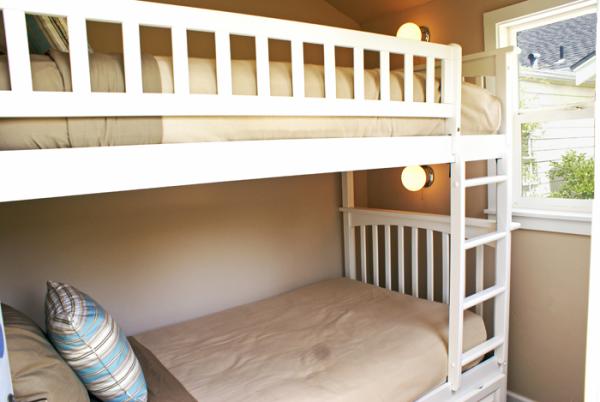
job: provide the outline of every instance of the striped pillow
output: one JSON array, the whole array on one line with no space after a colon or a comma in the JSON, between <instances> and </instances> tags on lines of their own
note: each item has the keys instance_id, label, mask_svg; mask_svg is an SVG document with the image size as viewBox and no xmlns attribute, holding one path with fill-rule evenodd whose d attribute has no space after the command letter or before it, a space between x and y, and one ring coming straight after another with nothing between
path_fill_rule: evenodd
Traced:
<instances>
[{"instance_id":1,"label":"striped pillow","mask_svg":"<svg viewBox=\"0 0 600 402\"><path fill-rule=\"evenodd\" d=\"M111 316L97 303L92 298L69 285L48 281L47 286L46 311L46 321L49 338L64 359L77 374L90 392L101 400L114 402L129 401L147 402L147 386L139 362L125 336Z\"/></svg>"}]
</instances>

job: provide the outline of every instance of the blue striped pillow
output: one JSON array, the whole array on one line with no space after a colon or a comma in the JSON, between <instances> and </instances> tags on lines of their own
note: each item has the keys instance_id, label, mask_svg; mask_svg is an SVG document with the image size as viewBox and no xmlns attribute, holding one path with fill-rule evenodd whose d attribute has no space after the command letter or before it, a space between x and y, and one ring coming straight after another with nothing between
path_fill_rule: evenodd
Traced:
<instances>
[{"instance_id":1,"label":"blue striped pillow","mask_svg":"<svg viewBox=\"0 0 600 402\"><path fill-rule=\"evenodd\" d=\"M90 392L101 400L113 402L130 401L143 402L147 401L147 386L138 360L125 336L108 312L86 294L69 285L48 281L47 286L46 311L46 321L49 338L64 359L77 374Z\"/></svg>"}]
</instances>

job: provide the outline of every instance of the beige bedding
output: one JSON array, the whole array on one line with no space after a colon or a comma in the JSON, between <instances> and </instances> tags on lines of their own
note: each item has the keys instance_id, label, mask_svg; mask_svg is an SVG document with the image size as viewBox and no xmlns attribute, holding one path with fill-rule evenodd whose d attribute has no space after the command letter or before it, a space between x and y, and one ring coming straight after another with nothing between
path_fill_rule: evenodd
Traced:
<instances>
[{"instance_id":1,"label":"beige bedding","mask_svg":"<svg viewBox=\"0 0 600 402\"><path fill-rule=\"evenodd\" d=\"M361 117L236 117L63 118L21 119L0 119L0 150L165 143L238 140L351 137L376 137L419 135L444 135L444 125L442 119ZM462 133L492 134L498 131L502 109L499 100L484 90L473 85L462 84ZM32 55L33 89L44 91L71 91L68 55L54 51L48 56ZM125 87L122 60L118 55L90 54L92 91L123 92ZM173 83L171 59L164 57L142 56L144 92L173 92ZM215 60L210 59L190 58L190 86L193 93L216 94ZM232 81L234 94L256 95L255 62L251 60L232 60ZM272 62L270 66L272 96L290 96L292 92L291 65L285 62ZM309 97L324 97L323 67L308 64L305 68L305 94ZM353 68L338 67L336 71L337 79L337 97L342 98L353 98ZM379 95L379 74L377 69L366 69L365 74L365 98L377 99ZM390 78L390 91L392 100L402 100L403 88L403 72L392 70ZM0 90L10 89L6 56L0 56ZM424 98L424 76L415 73L414 88L414 99L421 102Z\"/></svg>"},{"instance_id":2,"label":"beige bedding","mask_svg":"<svg viewBox=\"0 0 600 402\"><path fill-rule=\"evenodd\" d=\"M395 293L348 279L335 279L317 283L279 296L179 324L144 333L134 337L155 355L158 359L198 401L348 401L411 401L444 381L447 374L447 306ZM479 316L467 311L465 315L465 348L470 348L486 339L484 324Z\"/></svg>"}]
</instances>

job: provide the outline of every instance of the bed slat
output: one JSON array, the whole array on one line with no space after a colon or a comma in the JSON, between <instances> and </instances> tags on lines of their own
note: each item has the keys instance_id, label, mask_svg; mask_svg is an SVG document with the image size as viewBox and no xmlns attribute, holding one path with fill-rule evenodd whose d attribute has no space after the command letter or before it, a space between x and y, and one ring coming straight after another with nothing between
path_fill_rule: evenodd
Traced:
<instances>
[{"instance_id":1,"label":"bed slat","mask_svg":"<svg viewBox=\"0 0 600 402\"><path fill-rule=\"evenodd\" d=\"M405 293L405 262L404 255L405 257L404 248L404 226L397 226L398 234L397 238L398 260L398 288L400 293Z\"/></svg>"},{"instance_id":2,"label":"bed slat","mask_svg":"<svg viewBox=\"0 0 600 402\"><path fill-rule=\"evenodd\" d=\"M21 92L27 92L32 91L32 81L30 57L29 52L25 14L24 11L7 8L2 10L4 19L4 26L6 41L11 88L12 91Z\"/></svg>"},{"instance_id":3,"label":"bed slat","mask_svg":"<svg viewBox=\"0 0 600 402\"><path fill-rule=\"evenodd\" d=\"M449 302L449 266L450 254L449 249L450 237L448 233L442 233L442 302L448 304Z\"/></svg>"},{"instance_id":4,"label":"bed slat","mask_svg":"<svg viewBox=\"0 0 600 402\"><path fill-rule=\"evenodd\" d=\"M418 248L418 228L414 227L411 230L411 242L412 250L411 257L412 269L412 295L419 298L419 279Z\"/></svg>"},{"instance_id":5,"label":"bed slat","mask_svg":"<svg viewBox=\"0 0 600 402\"><path fill-rule=\"evenodd\" d=\"M328 99L336 99L336 75L335 52L335 46L330 43L323 45L324 51L324 69L325 91L325 97Z\"/></svg>"},{"instance_id":6,"label":"bed slat","mask_svg":"<svg viewBox=\"0 0 600 402\"><path fill-rule=\"evenodd\" d=\"M373 283L375 286L379 286L379 254L378 231L378 225L371 225L372 233L372 260L373 264L372 268L373 274Z\"/></svg>"},{"instance_id":7,"label":"bed slat","mask_svg":"<svg viewBox=\"0 0 600 402\"><path fill-rule=\"evenodd\" d=\"M427 299L433 302L434 298L434 260L433 237L433 231L429 229L426 232L426 245L427 253L426 257L427 261Z\"/></svg>"},{"instance_id":8,"label":"bed slat","mask_svg":"<svg viewBox=\"0 0 600 402\"><path fill-rule=\"evenodd\" d=\"M364 100L364 49L360 48L353 48L354 71L354 78L353 76L354 84L354 100Z\"/></svg>"},{"instance_id":9,"label":"bed slat","mask_svg":"<svg viewBox=\"0 0 600 402\"><path fill-rule=\"evenodd\" d=\"M392 289L391 261L391 232L390 225L384 225L384 235L385 257L385 285L388 290Z\"/></svg>"},{"instance_id":10,"label":"bed slat","mask_svg":"<svg viewBox=\"0 0 600 402\"><path fill-rule=\"evenodd\" d=\"M83 17L69 16L67 24L68 28L69 46L69 53L71 72L71 77L73 92L80 93L87 93L91 92L91 87L89 63L86 20ZM125 71L128 70L126 65Z\"/></svg>"},{"instance_id":11,"label":"bed slat","mask_svg":"<svg viewBox=\"0 0 600 402\"><path fill-rule=\"evenodd\" d=\"M143 92L142 77L141 52L140 43L140 27L138 23L127 21L122 24L123 44L125 81L126 91L129 94L140 94ZM87 42L84 44L79 44L79 49L83 45L85 45L85 50L87 54ZM76 58L81 59L81 57L74 56Z\"/></svg>"},{"instance_id":12,"label":"bed slat","mask_svg":"<svg viewBox=\"0 0 600 402\"><path fill-rule=\"evenodd\" d=\"M380 54L380 100L385 101L390 101L390 59L389 52L385 51L381 51Z\"/></svg>"},{"instance_id":13,"label":"bed slat","mask_svg":"<svg viewBox=\"0 0 600 402\"><path fill-rule=\"evenodd\" d=\"M363 283L368 283L367 272L367 260L366 237L366 226L360 226L360 245L361 271L361 279Z\"/></svg>"},{"instance_id":14,"label":"bed slat","mask_svg":"<svg viewBox=\"0 0 600 402\"><path fill-rule=\"evenodd\" d=\"M435 57L427 57L426 62L426 103L434 103L435 101Z\"/></svg>"},{"instance_id":15,"label":"bed slat","mask_svg":"<svg viewBox=\"0 0 600 402\"><path fill-rule=\"evenodd\" d=\"M218 94L221 96L228 96L232 95L232 83L231 60L230 39L230 35L228 32L218 31L215 34L216 53L217 77L217 82Z\"/></svg>"},{"instance_id":16,"label":"bed slat","mask_svg":"<svg viewBox=\"0 0 600 402\"><path fill-rule=\"evenodd\" d=\"M172 45L174 92L180 95L186 95L190 93L189 80L189 65L188 54L187 31L184 27L174 26L171 31Z\"/></svg>"},{"instance_id":17,"label":"bed slat","mask_svg":"<svg viewBox=\"0 0 600 402\"><path fill-rule=\"evenodd\" d=\"M304 54L303 43L299 41L291 41L291 52L292 74L292 79L293 97L298 98L302 98L305 96L304 79Z\"/></svg>"},{"instance_id":18,"label":"bed slat","mask_svg":"<svg viewBox=\"0 0 600 402\"><path fill-rule=\"evenodd\" d=\"M404 102L413 102L413 96L414 92L413 87L414 76L413 69L413 55L408 53L404 55Z\"/></svg>"},{"instance_id":19,"label":"bed slat","mask_svg":"<svg viewBox=\"0 0 600 402\"><path fill-rule=\"evenodd\" d=\"M263 35L255 37L256 55L256 64L257 92L259 96L270 96L270 76L269 55L268 38Z\"/></svg>"}]
</instances>

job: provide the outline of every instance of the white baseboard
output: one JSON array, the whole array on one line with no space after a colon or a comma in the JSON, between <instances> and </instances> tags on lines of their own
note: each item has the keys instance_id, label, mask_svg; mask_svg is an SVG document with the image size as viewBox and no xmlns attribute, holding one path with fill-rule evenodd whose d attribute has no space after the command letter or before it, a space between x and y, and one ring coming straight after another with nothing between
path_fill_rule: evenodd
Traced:
<instances>
[{"instance_id":1,"label":"white baseboard","mask_svg":"<svg viewBox=\"0 0 600 402\"><path fill-rule=\"evenodd\" d=\"M536 402L533 400L525 397L521 395L511 391L507 391L507 402Z\"/></svg>"}]
</instances>

